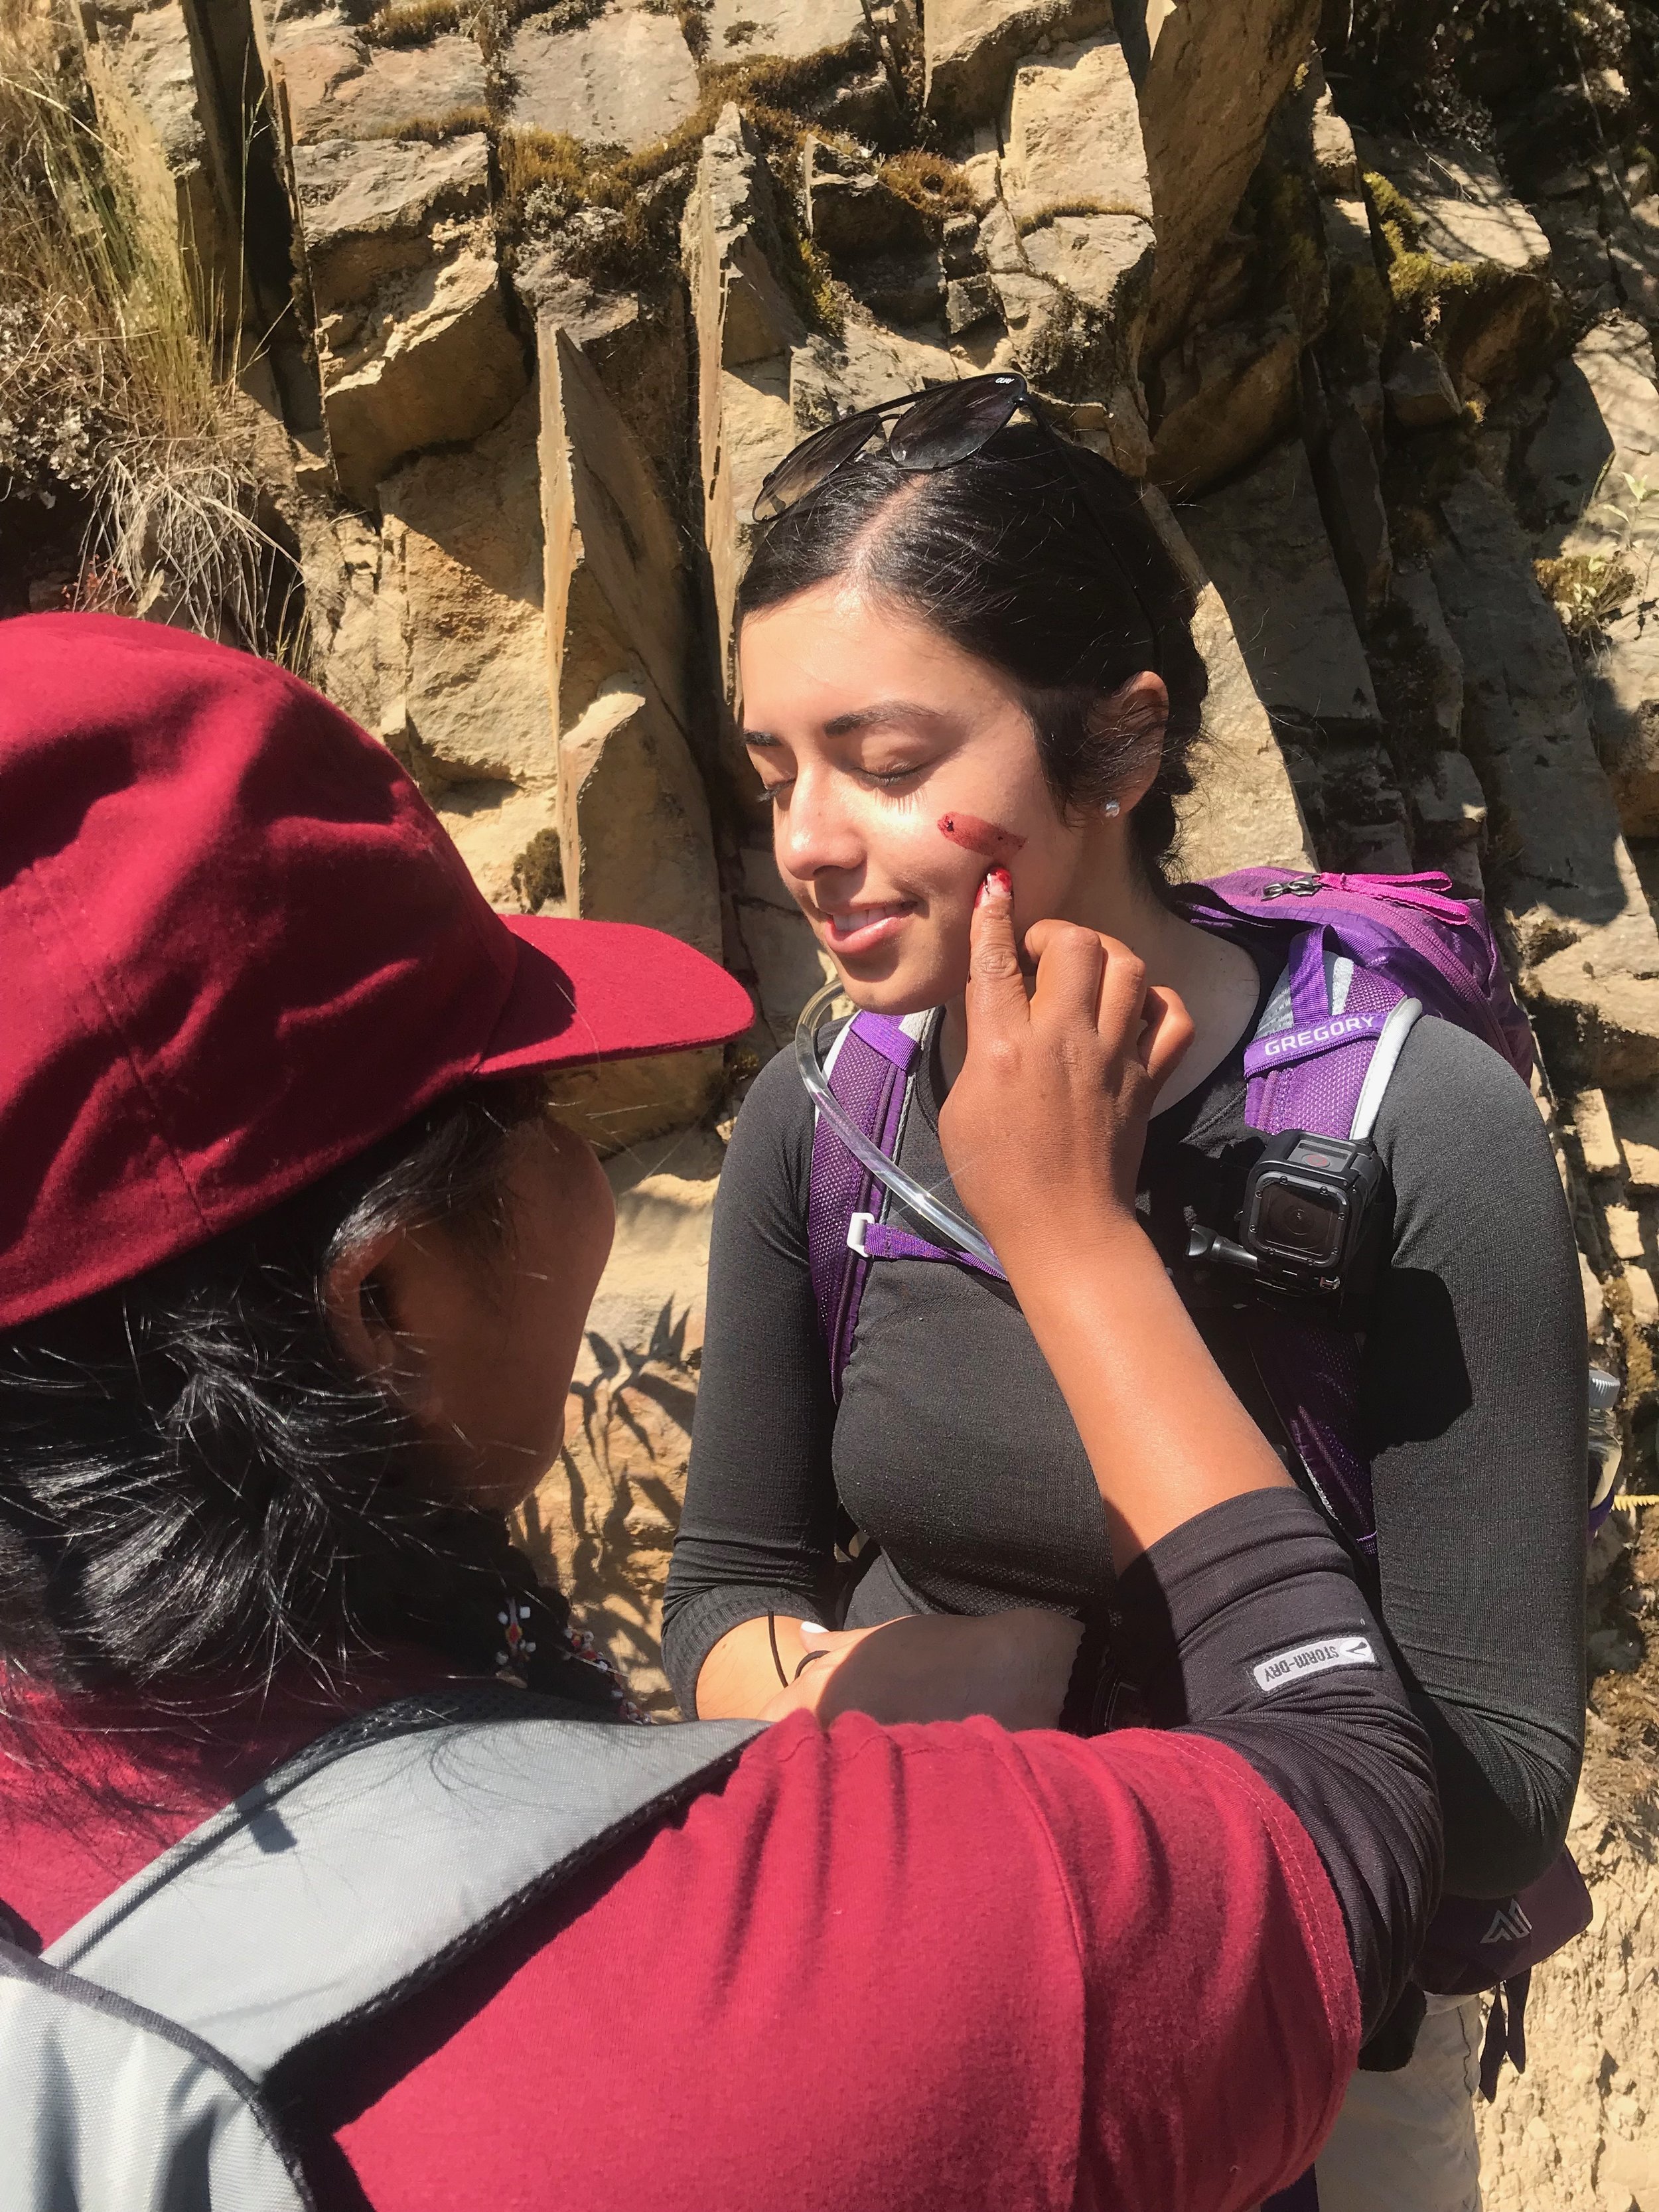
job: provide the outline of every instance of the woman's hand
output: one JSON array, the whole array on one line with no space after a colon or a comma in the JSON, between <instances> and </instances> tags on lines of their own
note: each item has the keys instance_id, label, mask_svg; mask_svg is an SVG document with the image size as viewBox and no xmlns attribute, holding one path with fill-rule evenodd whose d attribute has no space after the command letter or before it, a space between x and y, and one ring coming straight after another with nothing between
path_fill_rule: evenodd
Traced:
<instances>
[{"instance_id":1,"label":"woman's hand","mask_svg":"<svg viewBox=\"0 0 1659 2212\"><path fill-rule=\"evenodd\" d=\"M993 870L983 886L971 923L966 1056L939 1116L939 1139L957 1192L1006 1265L1074 1241L1079 1233L1130 1225L1146 1125L1158 1091L1190 1044L1194 1026L1176 994L1147 984L1144 965L1126 945L1091 930L1059 921L1039 921L1026 934L1026 947L1036 963L1036 988L1028 999L1005 875Z\"/></svg>"},{"instance_id":2,"label":"woman's hand","mask_svg":"<svg viewBox=\"0 0 1659 2212\"><path fill-rule=\"evenodd\" d=\"M1072 925L1042 921L1026 933L1038 970L1029 1003L1018 962L1009 897L993 873L973 918L964 1064L940 1115L940 1141L957 1191L993 1245L1075 1422L1101 1491L1117 1571L1183 1521L1226 1498L1289 1483L1288 1475L1216 1366L1133 1210L1146 1121L1158 1088L1191 1040L1192 1024L1175 994L1147 987L1140 962L1116 941Z\"/></svg>"},{"instance_id":3,"label":"woman's hand","mask_svg":"<svg viewBox=\"0 0 1659 2212\"><path fill-rule=\"evenodd\" d=\"M809 1654L822 1653L765 1706L763 1717L772 1721L800 1709L814 1710L825 1723L842 1711L859 1710L885 1723L957 1719L987 1714L1010 1729L1049 1728L1058 1722L1081 1632L1077 1621L1038 1608L1018 1608L981 1618L919 1614L860 1631L831 1632L803 1626L800 1638Z\"/></svg>"}]
</instances>

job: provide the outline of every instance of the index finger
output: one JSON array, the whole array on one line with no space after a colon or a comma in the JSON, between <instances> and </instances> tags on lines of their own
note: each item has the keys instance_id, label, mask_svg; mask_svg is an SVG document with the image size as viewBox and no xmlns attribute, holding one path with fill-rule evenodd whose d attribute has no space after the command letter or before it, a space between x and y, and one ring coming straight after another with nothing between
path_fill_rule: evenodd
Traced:
<instances>
[{"instance_id":1,"label":"index finger","mask_svg":"<svg viewBox=\"0 0 1659 2212\"><path fill-rule=\"evenodd\" d=\"M1017 1023L1023 1028L1028 1020L1027 997L1014 929L1012 885L1006 870L994 867L985 878L970 918L969 981L964 1001L970 1043L976 1031L1003 1034Z\"/></svg>"}]
</instances>

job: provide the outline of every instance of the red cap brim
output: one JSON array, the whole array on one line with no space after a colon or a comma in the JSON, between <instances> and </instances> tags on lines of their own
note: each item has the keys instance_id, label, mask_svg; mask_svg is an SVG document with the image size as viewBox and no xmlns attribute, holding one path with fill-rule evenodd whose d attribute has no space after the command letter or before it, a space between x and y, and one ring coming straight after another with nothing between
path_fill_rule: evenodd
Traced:
<instances>
[{"instance_id":1,"label":"red cap brim","mask_svg":"<svg viewBox=\"0 0 1659 2212\"><path fill-rule=\"evenodd\" d=\"M504 914L500 918L518 940L517 971L509 994L479 1062L478 1076L504 1075L544 1066L659 1054L720 1043L745 1031L755 1018L748 994L720 965L673 936L640 925Z\"/></svg>"}]
</instances>

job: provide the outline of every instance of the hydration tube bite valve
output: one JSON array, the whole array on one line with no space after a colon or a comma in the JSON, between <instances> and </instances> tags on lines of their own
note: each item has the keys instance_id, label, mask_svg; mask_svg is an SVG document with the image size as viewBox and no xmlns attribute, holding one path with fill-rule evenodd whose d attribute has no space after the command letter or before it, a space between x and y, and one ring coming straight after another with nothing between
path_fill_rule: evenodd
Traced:
<instances>
[{"instance_id":1,"label":"hydration tube bite valve","mask_svg":"<svg viewBox=\"0 0 1659 2212\"><path fill-rule=\"evenodd\" d=\"M898 1167L853 1120L833 1094L817 1052L817 1033L823 1018L841 994L839 984L829 983L803 1007L797 1026L795 1048L798 1073L816 1109L853 1155L883 1187L897 1197L908 1210L1000 1277L1002 1271L992 1248L978 1231Z\"/></svg>"}]
</instances>

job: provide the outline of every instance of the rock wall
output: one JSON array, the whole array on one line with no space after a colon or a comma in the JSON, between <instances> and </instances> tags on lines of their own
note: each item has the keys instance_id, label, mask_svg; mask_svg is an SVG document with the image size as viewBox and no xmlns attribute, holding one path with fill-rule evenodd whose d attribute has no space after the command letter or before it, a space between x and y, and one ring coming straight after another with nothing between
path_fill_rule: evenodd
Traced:
<instances>
[{"instance_id":1,"label":"rock wall","mask_svg":"<svg viewBox=\"0 0 1659 2212\"><path fill-rule=\"evenodd\" d=\"M732 613L758 483L799 437L861 404L1006 364L1021 368L1068 429L1133 474L1195 586L1209 680L1207 773L1182 822L1188 867L1441 868L1490 903L1543 1050L1537 1092L1576 1214L1593 1345L1620 1369L1648 1490L1659 1323L1659 648L1653 643L1659 163L1646 148L1656 67L1645 11L1595 0L1571 40L1526 41L1533 0L1489 9L1454 54L1439 10L1267 0L87 0L80 13L91 93L155 224L241 333L241 381L267 419L270 502L304 568L313 673L409 764L498 904L650 921L720 955L755 993L756 1026L735 1050L573 1077L568 1103L610 1155L622 1230L576 1389L569 1446L526 1524L658 1710L657 1605L682 1486L702 1328L702 1272L723 1134L745 1078L786 1039L823 964L779 882L736 735ZM1640 2152L1639 1955L1653 1913L1639 1819L1599 1828L1591 1795L1581 1816L1601 1898L1596 1937L1540 1983L1536 2041L1555 2053L1500 2101L1486 2128L1494 2203L1659 2204L1650 2154ZM258 161L279 205L284 305L271 308L271 230L238 235ZM1646 1676L1634 1613L1596 1659L1598 1699ZM1603 1567L1627 1577L1632 1516Z\"/></svg>"}]
</instances>

